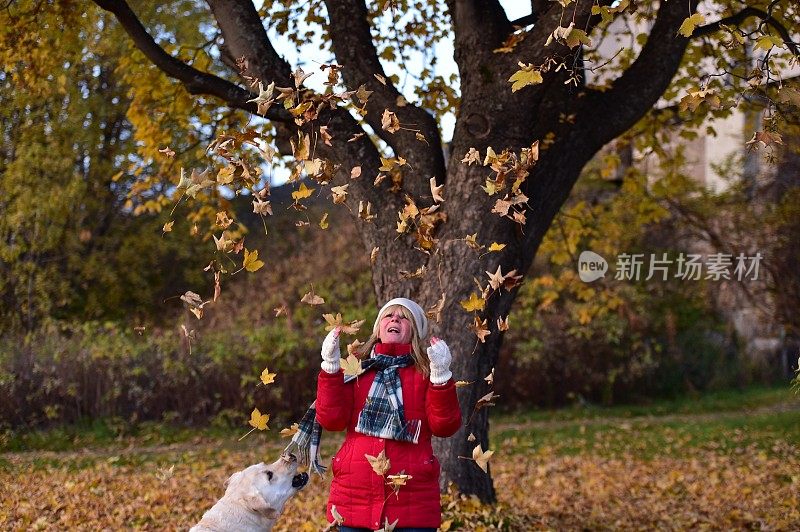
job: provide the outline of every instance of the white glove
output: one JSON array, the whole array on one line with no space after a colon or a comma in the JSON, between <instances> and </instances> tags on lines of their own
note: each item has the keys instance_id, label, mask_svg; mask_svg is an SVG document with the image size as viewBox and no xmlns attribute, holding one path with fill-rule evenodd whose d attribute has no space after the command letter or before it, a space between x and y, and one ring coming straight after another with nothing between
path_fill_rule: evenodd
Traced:
<instances>
[{"instance_id":1,"label":"white glove","mask_svg":"<svg viewBox=\"0 0 800 532\"><path fill-rule=\"evenodd\" d=\"M449 348L444 341L433 337L431 346L427 348L427 352L430 362L430 381L434 384L443 384L449 381L452 377L452 373L450 369L452 358Z\"/></svg>"},{"instance_id":2,"label":"white glove","mask_svg":"<svg viewBox=\"0 0 800 532\"><path fill-rule=\"evenodd\" d=\"M331 374L338 373L340 366L340 350L339 335L340 331L338 327L336 327L328 333L322 344L321 352L321 356L323 360L321 364L321 369L327 373Z\"/></svg>"}]
</instances>

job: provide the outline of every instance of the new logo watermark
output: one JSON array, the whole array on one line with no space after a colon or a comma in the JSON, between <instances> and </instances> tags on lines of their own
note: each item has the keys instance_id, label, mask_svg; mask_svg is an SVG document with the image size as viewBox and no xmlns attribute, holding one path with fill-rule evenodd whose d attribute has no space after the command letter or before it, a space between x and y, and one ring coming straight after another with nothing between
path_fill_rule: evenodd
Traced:
<instances>
[{"instance_id":1,"label":"new logo watermark","mask_svg":"<svg viewBox=\"0 0 800 532\"><path fill-rule=\"evenodd\" d=\"M671 278L686 280L699 280L703 279L716 281L725 280L758 280L759 266L763 256L758 252L752 256L741 253L737 255L721 253L710 254L705 256L701 254L686 254L681 252L676 258L670 258L667 253L662 253L659 259L657 254L649 254L649 261L645 261L645 253L633 254L622 253L616 256L614 279L639 281L646 274L643 280L647 281L655 277L665 281ZM578 258L578 272L581 280L588 283L604 277L609 268L608 261L600 255L592 251L584 250Z\"/></svg>"},{"instance_id":2,"label":"new logo watermark","mask_svg":"<svg viewBox=\"0 0 800 532\"><path fill-rule=\"evenodd\" d=\"M608 263L602 256L592 251L587 250L581 253L578 260L578 270L580 279L585 282L592 282L604 276L608 269Z\"/></svg>"}]
</instances>

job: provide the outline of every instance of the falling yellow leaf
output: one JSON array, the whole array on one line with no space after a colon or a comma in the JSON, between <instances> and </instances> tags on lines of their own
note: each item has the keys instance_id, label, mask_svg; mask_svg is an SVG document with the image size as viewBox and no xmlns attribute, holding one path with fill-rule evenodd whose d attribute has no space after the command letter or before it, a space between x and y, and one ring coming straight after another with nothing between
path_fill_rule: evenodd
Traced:
<instances>
[{"instance_id":1,"label":"falling yellow leaf","mask_svg":"<svg viewBox=\"0 0 800 532\"><path fill-rule=\"evenodd\" d=\"M162 230L164 233L173 231L172 230L172 226L173 228L174 221L169 221L163 225Z\"/></svg>"},{"instance_id":2,"label":"falling yellow leaf","mask_svg":"<svg viewBox=\"0 0 800 532\"><path fill-rule=\"evenodd\" d=\"M351 179L356 179L361 176L362 170L361 166L356 166L351 169L351 171L350 175Z\"/></svg>"},{"instance_id":3,"label":"falling yellow leaf","mask_svg":"<svg viewBox=\"0 0 800 532\"><path fill-rule=\"evenodd\" d=\"M370 254L370 262L373 266L374 265L376 261L378 253L380 249L379 247L373 247Z\"/></svg>"},{"instance_id":4,"label":"falling yellow leaf","mask_svg":"<svg viewBox=\"0 0 800 532\"><path fill-rule=\"evenodd\" d=\"M328 228L329 227L328 216L328 212L324 213L322 218L319 223L319 227L324 230Z\"/></svg>"},{"instance_id":5,"label":"falling yellow leaf","mask_svg":"<svg viewBox=\"0 0 800 532\"><path fill-rule=\"evenodd\" d=\"M269 414L261 414L259 410L256 407L252 412L249 424L256 429L261 430L269 430L267 424L269 420L270 416Z\"/></svg>"},{"instance_id":6,"label":"falling yellow leaf","mask_svg":"<svg viewBox=\"0 0 800 532\"><path fill-rule=\"evenodd\" d=\"M295 159L298 161L308 160L310 153L310 138L308 134L306 134L299 137L299 142L296 142L294 138L290 139L292 147L292 151Z\"/></svg>"},{"instance_id":7,"label":"falling yellow leaf","mask_svg":"<svg viewBox=\"0 0 800 532\"><path fill-rule=\"evenodd\" d=\"M269 368L265 368L260 375L260 379L263 384L267 385L275 382L276 373L270 373L268 369Z\"/></svg>"},{"instance_id":8,"label":"falling yellow leaf","mask_svg":"<svg viewBox=\"0 0 800 532\"><path fill-rule=\"evenodd\" d=\"M387 473L390 468L390 460L386 457L385 450L381 450L378 456L374 456L366 454L364 455L372 467L374 472L379 476L383 476Z\"/></svg>"},{"instance_id":9,"label":"falling yellow leaf","mask_svg":"<svg viewBox=\"0 0 800 532\"><path fill-rule=\"evenodd\" d=\"M488 406L495 406L495 399L501 395L495 394L494 391L490 391L490 392L483 396L476 402L475 411Z\"/></svg>"},{"instance_id":10,"label":"falling yellow leaf","mask_svg":"<svg viewBox=\"0 0 800 532\"><path fill-rule=\"evenodd\" d=\"M491 334L487 327L487 319L481 320L476 314L473 324L468 328L475 333L481 343L485 343L486 337Z\"/></svg>"},{"instance_id":11,"label":"falling yellow leaf","mask_svg":"<svg viewBox=\"0 0 800 532\"><path fill-rule=\"evenodd\" d=\"M336 186L331 188L332 196L334 204L340 204L344 203L348 192L346 191L350 184L344 184L346 185Z\"/></svg>"},{"instance_id":12,"label":"falling yellow leaf","mask_svg":"<svg viewBox=\"0 0 800 532\"><path fill-rule=\"evenodd\" d=\"M321 305L325 303L323 298L315 294L312 287L312 290L304 295L301 299L301 302L310 305Z\"/></svg>"},{"instance_id":13,"label":"falling yellow leaf","mask_svg":"<svg viewBox=\"0 0 800 532\"><path fill-rule=\"evenodd\" d=\"M495 242L494 242L489 246L488 251L491 252L496 252L500 251L506 247L506 244L502 244Z\"/></svg>"},{"instance_id":14,"label":"falling yellow leaf","mask_svg":"<svg viewBox=\"0 0 800 532\"><path fill-rule=\"evenodd\" d=\"M357 357L360 347L364 345L364 343L359 341L358 338L351 343L346 346L346 347L348 354Z\"/></svg>"},{"instance_id":15,"label":"falling yellow leaf","mask_svg":"<svg viewBox=\"0 0 800 532\"><path fill-rule=\"evenodd\" d=\"M217 184L228 184L232 182L235 170L235 166L227 166L221 169L220 169L217 175Z\"/></svg>"},{"instance_id":16,"label":"falling yellow leaf","mask_svg":"<svg viewBox=\"0 0 800 532\"><path fill-rule=\"evenodd\" d=\"M493 273L488 271L484 272L489 276L489 284L493 290L498 290L502 285L505 277L502 273L501 269L501 265L498 265L497 270Z\"/></svg>"},{"instance_id":17,"label":"falling yellow leaf","mask_svg":"<svg viewBox=\"0 0 800 532\"><path fill-rule=\"evenodd\" d=\"M299 431L299 427L298 423L293 423L290 427L282 429L280 432L281 437L291 437Z\"/></svg>"},{"instance_id":18,"label":"falling yellow leaf","mask_svg":"<svg viewBox=\"0 0 800 532\"><path fill-rule=\"evenodd\" d=\"M323 317L328 324L325 329L326 331L330 331L337 327L339 328L342 333L349 334L356 334L365 321L366 320L354 320L348 323L344 322L341 314L337 313L336 315L332 314L324 314Z\"/></svg>"},{"instance_id":19,"label":"falling yellow leaf","mask_svg":"<svg viewBox=\"0 0 800 532\"><path fill-rule=\"evenodd\" d=\"M509 328L509 321L508 323L509 318L507 315L505 318L501 318L503 317L497 319L497 326L499 331L507 331Z\"/></svg>"},{"instance_id":20,"label":"falling yellow leaf","mask_svg":"<svg viewBox=\"0 0 800 532\"><path fill-rule=\"evenodd\" d=\"M461 301L460 304L467 312L480 311L484 309L485 305L485 300L481 299L474 291L470 295L469 299Z\"/></svg>"},{"instance_id":21,"label":"falling yellow leaf","mask_svg":"<svg viewBox=\"0 0 800 532\"><path fill-rule=\"evenodd\" d=\"M400 124L395 114L387 109L385 109L382 116L381 121L381 127L390 133L394 133L400 129Z\"/></svg>"},{"instance_id":22,"label":"falling yellow leaf","mask_svg":"<svg viewBox=\"0 0 800 532\"><path fill-rule=\"evenodd\" d=\"M521 69L517 71L507 80L512 83L512 92L515 92L527 86L532 85L540 84L544 81L540 71L534 70L532 65L526 65L519 63Z\"/></svg>"},{"instance_id":23,"label":"falling yellow leaf","mask_svg":"<svg viewBox=\"0 0 800 532\"><path fill-rule=\"evenodd\" d=\"M458 387L456 388L463 387L473 384L474 381L461 381L461 380L455 382L455 386Z\"/></svg>"},{"instance_id":24,"label":"falling yellow leaf","mask_svg":"<svg viewBox=\"0 0 800 532\"><path fill-rule=\"evenodd\" d=\"M306 187L305 183L301 183L301 184L298 190L292 192L291 197L296 201L307 198L311 196L315 189Z\"/></svg>"},{"instance_id":25,"label":"falling yellow leaf","mask_svg":"<svg viewBox=\"0 0 800 532\"><path fill-rule=\"evenodd\" d=\"M442 190L444 189L444 185L436 186L436 177L430 177L430 188L432 195L434 201L438 203L444 202L444 198L441 195Z\"/></svg>"},{"instance_id":26,"label":"falling yellow leaf","mask_svg":"<svg viewBox=\"0 0 800 532\"><path fill-rule=\"evenodd\" d=\"M480 164L480 154L474 147L470 147L468 151L462 159L461 163L467 164L468 166L474 164L472 163Z\"/></svg>"},{"instance_id":27,"label":"falling yellow leaf","mask_svg":"<svg viewBox=\"0 0 800 532\"><path fill-rule=\"evenodd\" d=\"M399 491L399 487L406 485L407 481L413 478L413 476L407 474L401 473L393 475L389 475L386 477L388 481L387 485L391 486L395 492Z\"/></svg>"},{"instance_id":28,"label":"falling yellow leaf","mask_svg":"<svg viewBox=\"0 0 800 532\"><path fill-rule=\"evenodd\" d=\"M244 256L243 267L249 272L254 272L258 270L264 266L264 262L258 259L258 250L249 251L245 248L244 252Z\"/></svg>"},{"instance_id":29,"label":"falling yellow leaf","mask_svg":"<svg viewBox=\"0 0 800 532\"><path fill-rule=\"evenodd\" d=\"M480 444L473 449L473 458L477 464L483 471L488 473L488 464L489 460L494 453L495 452L491 450L483 451Z\"/></svg>"},{"instance_id":30,"label":"falling yellow leaf","mask_svg":"<svg viewBox=\"0 0 800 532\"><path fill-rule=\"evenodd\" d=\"M361 366L361 361L357 357L350 353L346 359L342 358L340 360L340 364L346 375L358 376L364 372L364 370Z\"/></svg>"}]
</instances>

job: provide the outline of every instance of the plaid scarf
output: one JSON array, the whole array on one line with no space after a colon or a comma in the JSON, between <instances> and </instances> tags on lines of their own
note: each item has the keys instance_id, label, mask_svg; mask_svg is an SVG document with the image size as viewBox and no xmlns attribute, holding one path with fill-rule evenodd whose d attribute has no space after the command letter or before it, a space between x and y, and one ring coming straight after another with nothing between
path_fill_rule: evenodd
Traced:
<instances>
[{"instance_id":1,"label":"plaid scarf","mask_svg":"<svg viewBox=\"0 0 800 532\"><path fill-rule=\"evenodd\" d=\"M377 437L417 443L422 420L405 421L401 382L396 368L412 365L414 361L411 355L393 356L376 354L371 357L361 361L361 367L364 371L374 369L376 373L364 407L360 413L355 430L360 433ZM320 463L320 445L323 427L316 421L316 400L306 412L298 424L298 430L284 452L289 452L293 447L297 448L300 461L309 464L309 469L321 475L327 468ZM358 377L351 375L344 375L344 382L348 383Z\"/></svg>"}]
</instances>

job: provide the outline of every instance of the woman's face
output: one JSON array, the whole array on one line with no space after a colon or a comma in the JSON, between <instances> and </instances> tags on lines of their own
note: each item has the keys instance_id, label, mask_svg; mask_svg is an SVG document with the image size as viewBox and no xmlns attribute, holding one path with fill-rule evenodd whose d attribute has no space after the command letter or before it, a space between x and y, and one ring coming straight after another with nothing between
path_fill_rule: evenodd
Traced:
<instances>
[{"instance_id":1,"label":"woman's face","mask_svg":"<svg viewBox=\"0 0 800 532\"><path fill-rule=\"evenodd\" d=\"M411 322L399 308L389 308L379 321L379 337L382 343L410 343L412 338L413 331Z\"/></svg>"}]
</instances>

